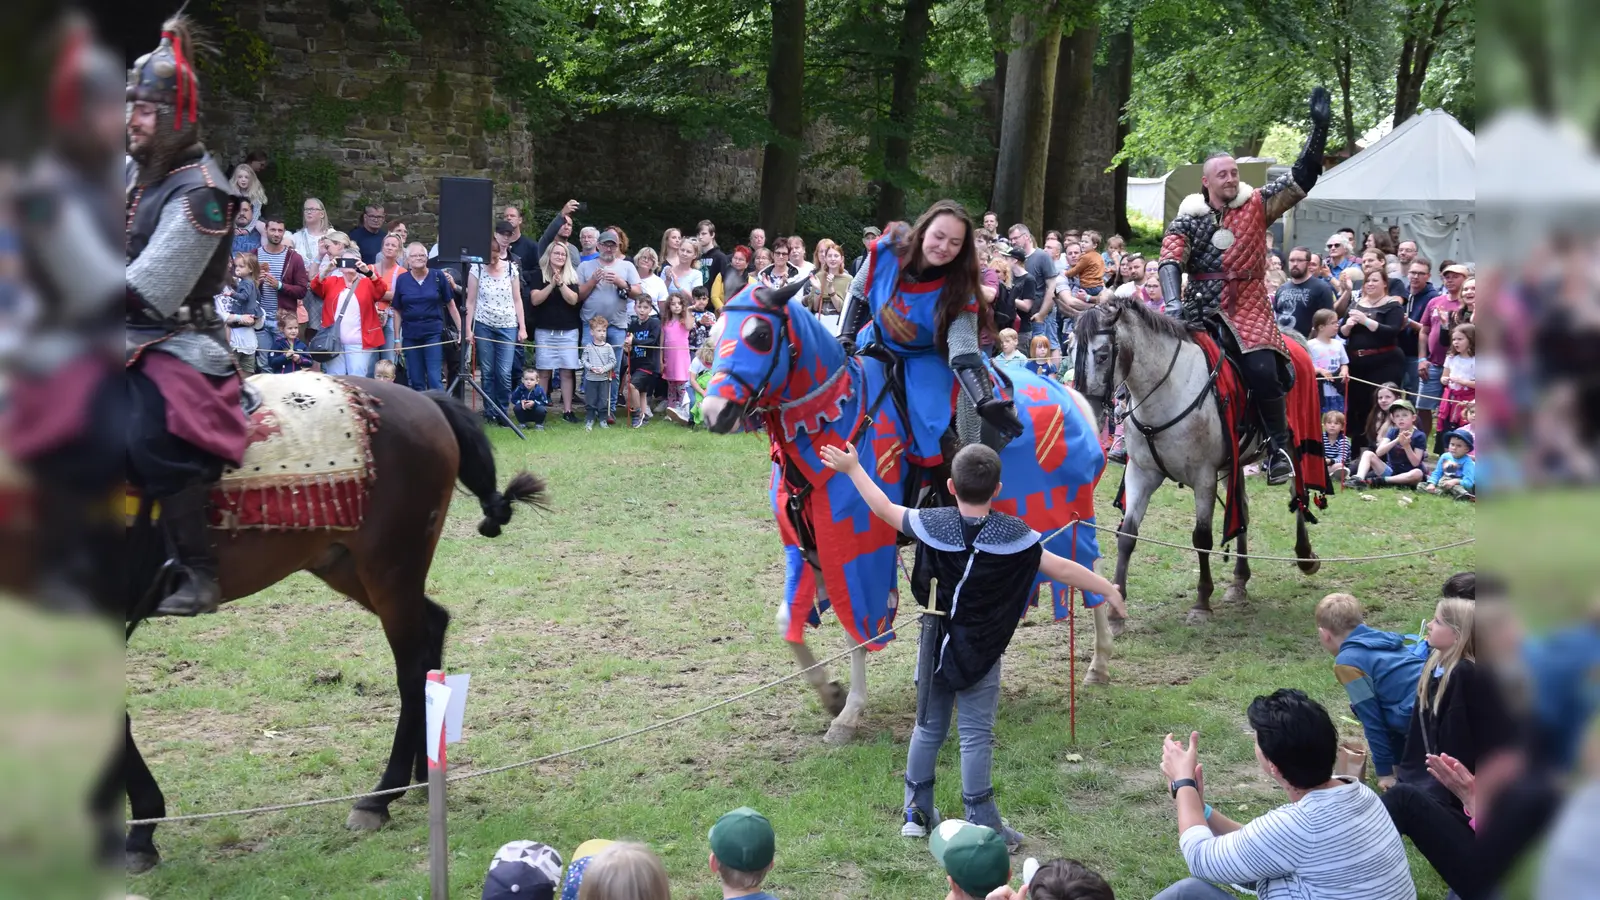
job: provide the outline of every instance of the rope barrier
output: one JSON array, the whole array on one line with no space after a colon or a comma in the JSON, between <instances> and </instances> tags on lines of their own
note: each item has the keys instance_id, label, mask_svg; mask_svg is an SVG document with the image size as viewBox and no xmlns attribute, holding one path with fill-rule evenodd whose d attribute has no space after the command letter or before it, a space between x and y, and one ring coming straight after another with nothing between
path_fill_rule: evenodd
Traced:
<instances>
[{"instance_id":1,"label":"rope barrier","mask_svg":"<svg viewBox=\"0 0 1600 900\"><path fill-rule=\"evenodd\" d=\"M1311 562L1365 562L1419 556L1468 545L1475 544L1476 538L1474 537L1439 546L1395 553L1364 556L1301 558L1247 553L1242 555L1251 560L1292 562L1296 563ZM1047 542L1080 522L1099 531L1121 535L1120 529L1080 520L1074 520L1050 533L1046 538ZM1192 544L1178 544L1140 535L1132 536L1139 540L1171 548L1194 551ZM1237 552L1214 549L1211 553Z\"/></svg>"},{"instance_id":2,"label":"rope barrier","mask_svg":"<svg viewBox=\"0 0 1600 900\"><path fill-rule=\"evenodd\" d=\"M882 640L894 632L891 628L874 637L837 654L780 678L664 721L558 752L520 762L449 776L447 783L469 780L557 760L676 725L774 688L828 665ZM166 824L270 813L401 794L413 790L428 788L426 782L390 789L304 801L232 810L131 820L126 825L137 826Z\"/></svg>"},{"instance_id":3,"label":"rope barrier","mask_svg":"<svg viewBox=\"0 0 1600 900\"><path fill-rule=\"evenodd\" d=\"M1415 396L1419 398L1424 398L1437 400L1444 402L1449 398L1421 393L1420 391L1412 392L1401 389L1400 393L1404 396ZM1374 382L1354 376L1346 376L1349 381L1358 382L1380 388L1385 386L1385 383Z\"/></svg>"}]
</instances>

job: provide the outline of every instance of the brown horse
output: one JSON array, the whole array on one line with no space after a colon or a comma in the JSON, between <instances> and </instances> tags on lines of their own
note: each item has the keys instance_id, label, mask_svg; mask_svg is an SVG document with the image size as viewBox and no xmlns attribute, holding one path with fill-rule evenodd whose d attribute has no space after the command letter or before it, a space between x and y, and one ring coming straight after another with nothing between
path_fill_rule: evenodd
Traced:
<instances>
[{"instance_id":1,"label":"brown horse","mask_svg":"<svg viewBox=\"0 0 1600 900\"><path fill-rule=\"evenodd\" d=\"M478 531L494 538L511 518L514 501L543 506L545 485L526 471L513 477L504 492L497 491L493 448L468 408L442 392L421 393L380 381L340 378L357 393L368 395L380 419L370 438L371 488L364 519L355 530L214 530L224 600L245 598L299 571L308 571L378 616L394 656L401 707L390 757L375 790L388 790L426 779L424 740L424 686L427 670L441 667L448 612L424 594L425 582L458 478L479 500L484 514ZM121 802L125 791L133 819L165 817L164 797L136 747L128 718L125 746L91 800L91 808L113 841L121 837ZM149 504L143 504L128 539L129 605L126 619L129 636L154 605L166 553L157 528L150 524ZM151 824L131 827L122 846L128 872L143 872L160 862ZM374 830L386 824L395 794L357 801L346 823L351 829Z\"/></svg>"}]
</instances>

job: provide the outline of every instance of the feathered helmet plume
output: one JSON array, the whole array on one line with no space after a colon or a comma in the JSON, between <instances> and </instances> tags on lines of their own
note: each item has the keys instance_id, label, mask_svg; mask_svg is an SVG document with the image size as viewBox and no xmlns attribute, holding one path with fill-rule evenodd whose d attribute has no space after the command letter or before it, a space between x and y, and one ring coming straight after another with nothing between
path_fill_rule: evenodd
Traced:
<instances>
[{"instance_id":1,"label":"feathered helmet plume","mask_svg":"<svg viewBox=\"0 0 1600 900\"><path fill-rule=\"evenodd\" d=\"M138 59L129 75L125 99L130 102L142 101L170 107L173 111L172 126L175 131L198 122L199 96L199 81L193 60L201 49L196 39L198 29L189 17L180 12L163 23L160 43L156 49Z\"/></svg>"}]
</instances>

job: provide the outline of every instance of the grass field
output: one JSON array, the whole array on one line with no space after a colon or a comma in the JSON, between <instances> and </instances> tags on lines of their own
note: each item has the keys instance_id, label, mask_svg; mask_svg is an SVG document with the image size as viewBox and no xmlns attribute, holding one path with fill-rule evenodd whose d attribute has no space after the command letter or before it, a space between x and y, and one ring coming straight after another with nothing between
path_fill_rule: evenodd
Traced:
<instances>
[{"instance_id":1,"label":"grass field","mask_svg":"<svg viewBox=\"0 0 1600 900\"><path fill-rule=\"evenodd\" d=\"M476 502L459 498L431 574L428 592L452 611L446 666L474 674L463 743L450 748L457 772L528 759L664 719L793 671L772 620L782 583L778 538L766 503L767 453L762 438L720 438L661 425L593 434L559 423L521 443L507 431L494 434L503 474L527 466L552 483L552 513L519 516L496 541L475 536ZM1031 836L1027 855L1078 857L1106 874L1122 899L1140 900L1183 875L1174 819L1157 766L1162 734L1200 730L1211 802L1245 820L1281 802L1282 794L1256 770L1242 711L1252 696L1284 685L1304 688L1338 715L1349 711L1310 623L1313 604L1328 591L1349 590L1364 600L1375 627L1415 632L1447 574L1474 565L1473 548L1367 564L1330 563L1309 580L1287 564L1258 562L1248 603L1220 606L1209 626L1185 626L1197 566L1192 555L1145 544L1133 563L1129 595L1135 626L1117 642L1110 687L1079 690L1076 744L1069 740L1067 627L1043 622L1019 630L1008 658L995 764L999 803L1012 824ZM663 855L678 897L720 897L705 866L705 831L720 812L747 803L767 813L779 832L779 859L769 889L784 898L941 898L943 878L923 844L898 837L903 755L914 712L911 641L903 639L872 659L867 720L856 743L836 749L820 741L829 719L801 681L677 727L556 763L457 784L450 793L451 895L477 897L488 860L500 843L528 837L565 853L591 837L642 839ZM397 707L391 659L375 619L305 575L205 619L149 622L126 653L127 701L146 756L166 792L170 814L254 806L371 789L389 748ZM426 792L396 801L391 826L371 835L344 830L345 805L159 828L164 864L128 887L153 898L426 897ZM1424 496L1404 507L1392 491L1366 501L1340 493L1312 532L1321 556L1365 555L1442 544L1471 534L1473 508ZM1289 555L1291 520L1257 478L1254 550ZM1164 487L1143 527L1144 535L1177 540L1191 528L1189 495ZM939 807L961 809L954 740L940 761ZM1445 890L1419 856L1413 860L1421 897L1442 898ZM821 655L844 648L843 631L830 619L812 642ZM1101 520L1114 525L1115 467L1101 486ZM1081 676L1093 636L1085 619L1078 630Z\"/></svg>"}]
</instances>

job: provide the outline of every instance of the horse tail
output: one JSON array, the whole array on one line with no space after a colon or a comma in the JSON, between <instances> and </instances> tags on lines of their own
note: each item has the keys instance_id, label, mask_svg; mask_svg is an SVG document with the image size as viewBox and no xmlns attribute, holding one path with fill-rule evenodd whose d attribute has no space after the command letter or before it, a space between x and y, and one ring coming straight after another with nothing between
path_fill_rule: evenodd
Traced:
<instances>
[{"instance_id":1,"label":"horse tail","mask_svg":"<svg viewBox=\"0 0 1600 900\"><path fill-rule=\"evenodd\" d=\"M445 417L461 451L457 477L479 500L484 516L477 529L485 537L496 537L512 518L513 504L518 502L547 509L546 484L543 479L527 471L517 473L502 492L496 489L496 469L492 446L483 430L467 407L445 392L431 391L425 395L433 400Z\"/></svg>"}]
</instances>

